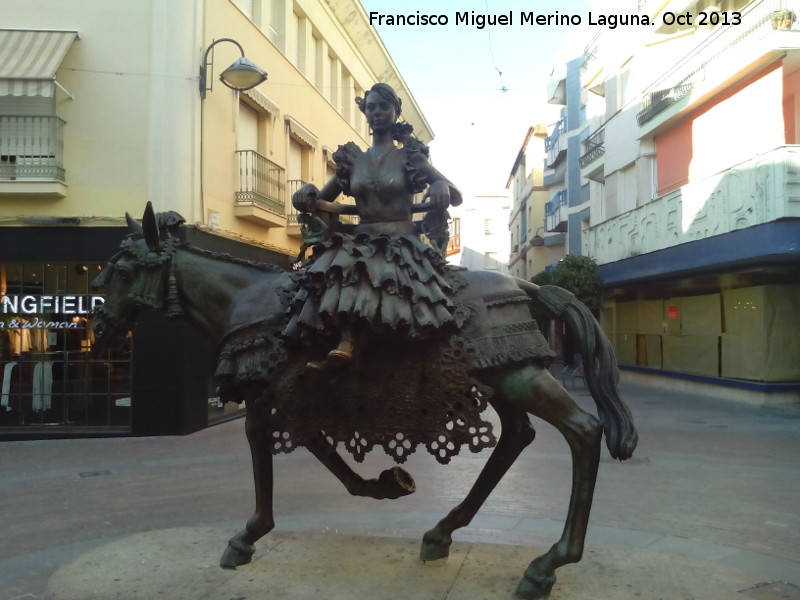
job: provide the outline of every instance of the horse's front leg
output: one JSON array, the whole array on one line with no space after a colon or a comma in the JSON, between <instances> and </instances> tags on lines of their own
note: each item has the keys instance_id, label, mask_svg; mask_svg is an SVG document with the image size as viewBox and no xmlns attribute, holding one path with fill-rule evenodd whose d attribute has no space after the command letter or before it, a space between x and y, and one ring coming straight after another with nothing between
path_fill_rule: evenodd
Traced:
<instances>
[{"instance_id":1,"label":"horse's front leg","mask_svg":"<svg viewBox=\"0 0 800 600\"><path fill-rule=\"evenodd\" d=\"M448 556L454 530L468 525L493 490L523 450L535 438L535 432L524 410L515 407L499 399L493 399L491 403L501 420L501 433L497 444L471 489L462 503L451 510L435 527L424 534L420 554L420 558L424 561L436 560Z\"/></svg>"},{"instance_id":2,"label":"horse's front leg","mask_svg":"<svg viewBox=\"0 0 800 600\"><path fill-rule=\"evenodd\" d=\"M273 509L273 469L269 435L270 433L264 412L257 404L257 397L246 397L246 416L245 429L251 452L255 489L256 508L243 530L239 531L229 542L220 562L221 567L231 569L250 562L255 551L254 543L274 528Z\"/></svg>"},{"instance_id":3,"label":"horse's front leg","mask_svg":"<svg viewBox=\"0 0 800 600\"><path fill-rule=\"evenodd\" d=\"M352 470L336 451L335 447L327 439L321 431L319 435L307 448L346 488L351 495L379 499L395 499L413 493L416 488L412 476L405 470L397 466L383 471L378 478L370 479L365 479Z\"/></svg>"},{"instance_id":4,"label":"horse's front leg","mask_svg":"<svg viewBox=\"0 0 800 600\"><path fill-rule=\"evenodd\" d=\"M506 372L505 377L496 380L497 385L504 395L532 414L541 418L556 427L566 440L570 448L572 460L572 488L568 512L562 536L548 551L531 562L517 588L516 593L523 598L534 599L547 598L556 580L555 570L565 564L578 562L582 556L599 463L602 427L597 418L581 409L547 370L534 364Z\"/></svg>"}]
</instances>

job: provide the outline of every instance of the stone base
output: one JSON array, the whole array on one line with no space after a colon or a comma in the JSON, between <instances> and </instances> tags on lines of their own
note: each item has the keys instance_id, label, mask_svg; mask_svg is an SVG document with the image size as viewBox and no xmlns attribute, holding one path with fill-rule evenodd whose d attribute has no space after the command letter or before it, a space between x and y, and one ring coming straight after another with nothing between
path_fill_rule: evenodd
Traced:
<instances>
[{"instance_id":1,"label":"stone base","mask_svg":"<svg viewBox=\"0 0 800 600\"><path fill-rule=\"evenodd\" d=\"M274 532L260 541L252 563L234 570L222 570L217 564L228 540L236 532L209 528L180 528L135 534L88 552L57 571L49 582L44 600L106 600L117 597L127 600L277 599L374 600L510 600L527 564L545 549L526 547L454 542L449 558L427 566L419 560L419 540L319 533ZM646 549L625 550L589 548L580 563L561 568L550 600L640 600L644 599L681 600L696 598L706 600L743 600L737 591L752 585L754 575L688 558L684 560Z\"/></svg>"}]
</instances>

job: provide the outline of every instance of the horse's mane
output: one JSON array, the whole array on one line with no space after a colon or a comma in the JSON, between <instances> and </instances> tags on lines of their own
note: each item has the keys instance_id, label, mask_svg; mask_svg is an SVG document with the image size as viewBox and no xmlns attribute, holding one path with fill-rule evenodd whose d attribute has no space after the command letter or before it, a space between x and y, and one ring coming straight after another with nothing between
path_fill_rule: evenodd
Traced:
<instances>
[{"instance_id":1,"label":"horse's mane","mask_svg":"<svg viewBox=\"0 0 800 600\"><path fill-rule=\"evenodd\" d=\"M248 267L265 272L274 273L281 273L287 271L276 265L262 262L239 258L226 253L222 253L200 248L184 241L179 244L180 248L193 254L220 261Z\"/></svg>"}]
</instances>

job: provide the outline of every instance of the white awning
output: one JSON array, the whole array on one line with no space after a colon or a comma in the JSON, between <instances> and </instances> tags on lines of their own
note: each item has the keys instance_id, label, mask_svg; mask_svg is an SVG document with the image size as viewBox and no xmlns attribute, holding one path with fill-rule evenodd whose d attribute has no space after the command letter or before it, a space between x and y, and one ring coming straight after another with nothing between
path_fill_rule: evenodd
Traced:
<instances>
[{"instance_id":1,"label":"white awning","mask_svg":"<svg viewBox=\"0 0 800 600\"><path fill-rule=\"evenodd\" d=\"M78 31L0 29L0 95L27 96L52 96L55 92L55 75L71 45L78 36Z\"/></svg>"},{"instance_id":2,"label":"white awning","mask_svg":"<svg viewBox=\"0 0 800 600\"><path fill-rule=\"evenodd\" d=\"M271 115L276 120L279 116L279 109L277 105L261 92L254 88L246 91L242 92L250 98Z\"/></svg>"},{"instance_id":3,"label":"white awning","mask_svg":"<svg viewBox=\"0 0 800 600\"><path fill-rule=\"evenodd\" d=\"M314 149L317 147L318 141L317 137L290 115L286 115L283 117L290 135L302 143Z\"/></svg>"}]
</instances>

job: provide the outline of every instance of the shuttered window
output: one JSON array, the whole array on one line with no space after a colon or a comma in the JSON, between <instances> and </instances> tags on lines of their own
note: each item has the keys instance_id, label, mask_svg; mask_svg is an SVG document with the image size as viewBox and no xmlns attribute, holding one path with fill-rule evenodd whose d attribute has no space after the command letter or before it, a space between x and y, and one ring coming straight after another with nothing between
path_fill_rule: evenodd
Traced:
<instances>
[{"instance_id":1,"label":"shuttered window","mask_svg":"<svg viewBox=\"0 0 800 600\"><path fill-rule=\"evenodd\" d=\"M238 132L238 150L251 150L258 151L258 113L247 105L242 103L239 107Z\"/></svg>"}]
</instances>

